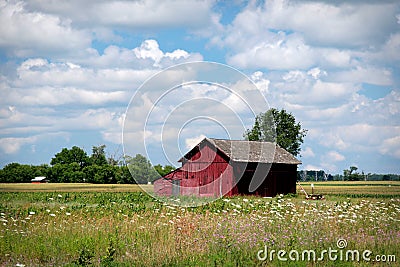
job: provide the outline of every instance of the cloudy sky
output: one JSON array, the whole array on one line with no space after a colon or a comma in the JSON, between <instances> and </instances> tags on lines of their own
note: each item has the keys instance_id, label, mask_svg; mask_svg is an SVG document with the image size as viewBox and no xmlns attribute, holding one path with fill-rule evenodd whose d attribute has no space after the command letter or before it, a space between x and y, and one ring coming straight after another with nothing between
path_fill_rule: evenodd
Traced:
<instances>
[{"instance_id":1,"label":"cloudy sky","mask_svg":"<svg viewBox=\"0 0 400 267\"><path fill-rule=\"evenodd\" d=\"M211 84L185 84L158 101L150 97L151 90L142 95L139 102L133 97L143 83L164 69L180 63L204 60L226 64L249 76L270 106L292 112L308 132L302 150L300 169L322 169L331 173L340 173L351 164L366 172L387 173L400 173L400 3L396 1L283 1L155 1L77 1L27 0L27 1L0 1L0 168L11 162L31 164L49 163L52 156L64 147L80 146L90 153L92 146L106 144L108 155L122 154L122 130L125 118L132 122L126 137L136 143L163 138L163 145L167 150L178 146L183 153L202 136L240 139L245 128L251 126L253 120L240 107L239 82L219 81L234 91ZM125 112L130 110L143 111L141 105L155 107L151 116L142 115L143 119L150 118L151 122L165 122L162 134L150 129L144 130L140 123L135 128L136 117ZM147 152L154 164L175 163L176 158L167 157L149 145ZM255 112L265 107L251 93L247 94ZM131 147L129 153L144 153Z\"/></svg>"}]
</instances>

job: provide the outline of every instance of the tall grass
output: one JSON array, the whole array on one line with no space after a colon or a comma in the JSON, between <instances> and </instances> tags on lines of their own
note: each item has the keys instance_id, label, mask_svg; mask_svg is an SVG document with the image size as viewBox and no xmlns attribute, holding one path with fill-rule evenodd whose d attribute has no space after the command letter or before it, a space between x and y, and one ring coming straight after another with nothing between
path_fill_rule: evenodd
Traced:
<instances>
[{"instance_id":1,"label":"tall grass","mask_svg":"<svg viewBox=\"0 0 400 267\"><path fill-rule=\"evenodd\" d=\"M257 252L265 246L274 250L309 249L321 250L336 247L337 240L342 237L347 241L349 249L370 250L375 254L396 255L400 246L400 198L388 199L350 199L339 197L317 202L309 201L294 197L280 197L269 199L250 197L225 198L197 208L185 208L169 205L155 200L143 193L81 193L55 193L0 193L0 265L13 266L20 264L27 266L93 265L98 266L257 266L265 265L284 266L310 266L333 265L328 259L315 263L306 261L298 262L283 262L275 258L271 261L261 261L257 259ZM354 263L341 261L334 264L345 266L370 266L367 262Z\"/></svg>"}]
</instances>

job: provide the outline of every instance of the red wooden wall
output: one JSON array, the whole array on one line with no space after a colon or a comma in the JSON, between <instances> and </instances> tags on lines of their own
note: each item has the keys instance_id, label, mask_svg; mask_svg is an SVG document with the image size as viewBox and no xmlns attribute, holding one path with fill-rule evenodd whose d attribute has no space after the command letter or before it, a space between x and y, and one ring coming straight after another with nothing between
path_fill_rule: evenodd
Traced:
<instances>
[{"instance_id":1,"label":"red wooden wall","mask_svg":"<svg viewBox=\"0 0 400 267\"><path fill-rule=\"evenodd\" d=\"M232 195L233 171L232 167L229 163L229 158L206 143L199 147L191 157L183 162L182 171L183 169L183 176L181 182L181 194L184 195L211 196L215 196Z\"/></svg>"},{"instance_id":2,"label":"red wooden wall","mask_svg":"<svg viewBox=\"0 0 400 267\"><path fill-rule=\"evenodd\" d=\"M174 182L182 179L183 171L179 168L169 173L163 177L154 181L154 189L153 189L156 194L162 196L171 196L174 192L175 194L175 190L179 190L179 186L180 182L176 183Z\"/></svg>"}]
</instances>

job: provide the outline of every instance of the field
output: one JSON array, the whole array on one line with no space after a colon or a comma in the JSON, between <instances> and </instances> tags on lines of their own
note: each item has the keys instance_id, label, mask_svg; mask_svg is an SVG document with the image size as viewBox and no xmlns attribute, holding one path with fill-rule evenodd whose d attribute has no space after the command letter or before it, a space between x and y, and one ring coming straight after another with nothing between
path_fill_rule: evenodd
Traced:
<instances>
[{"instance_id":1,"label":"field","mask_svg":"<svg viewBox=\"0 0 400 267\"><path fill-rule=\"evenodd\" d=\"M314 192L318 194L322 194L330 196L336 196L359 197L393 197L400 196L400 182L396 181L384 181L386 182L378 181L358 181L350 182L331 181L327 182L320 182L314 183ZM312 193L311 188L311 182L301 183L301 184L308 194ZM301 188L297 187L297 192L301 193L300 189Z\"/></svg>"},{"instance_id":2,"label":"field","mask_svg":"<svg viewBox=\"0 0 400 267\"><path fill-rule=\"evenodd\" d=\"M0 184L0 266L233 266L398 266L400 241L400 182L336 183L315 183L314 192L326 194L323 201L306 201L302 194L271 198L245 197L224 198L201 207L189 208L167 205L150 197L134 185L46 184L42 185L22 184ZM310 184L302 183L307 192L311 192Z\"/></svg>"},{"instance_id":3,"label":"field","mask_svg":"<svg viewBox=\"0 0 400 267\"><path fill-rule=\"evenodd\" d=\"M98 184L76 183L44 183L40 184L22 183L4 183L0 185L0 192L138 192L142 191L138 185L132 184ZM143 187L152 188L152 185L140 185Z\"/></svg>"}]
</instances>

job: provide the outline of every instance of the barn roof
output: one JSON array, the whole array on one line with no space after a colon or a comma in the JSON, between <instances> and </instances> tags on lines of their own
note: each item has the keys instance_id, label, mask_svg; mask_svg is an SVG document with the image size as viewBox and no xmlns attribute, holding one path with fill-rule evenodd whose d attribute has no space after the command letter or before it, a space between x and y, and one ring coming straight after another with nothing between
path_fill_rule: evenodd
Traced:
<instances>
[{"instance_id":1,"label":"barn roof","mask_svg":"<svg viewBox=\"0 0 400 267\"><path fill-rule=\"evenodd\" d=\"M219 150L227 156L232 160L238 162L249 162L270 163L293 164L301 164L301 162L297 159L290 153L285 150L275 143L258 141L233 140L221 139L205 138L197 145L200 146L203 142L208 142ZM183 157L190 158L191 152L190 151ZM182 159L178 161L182 161Z\"/></svg>"}]
</instances>

